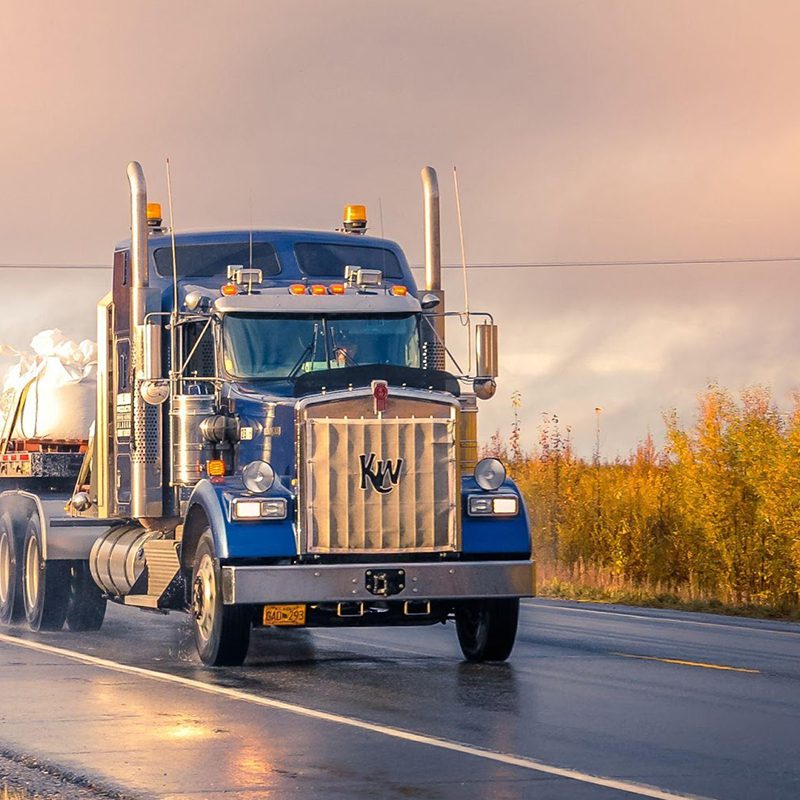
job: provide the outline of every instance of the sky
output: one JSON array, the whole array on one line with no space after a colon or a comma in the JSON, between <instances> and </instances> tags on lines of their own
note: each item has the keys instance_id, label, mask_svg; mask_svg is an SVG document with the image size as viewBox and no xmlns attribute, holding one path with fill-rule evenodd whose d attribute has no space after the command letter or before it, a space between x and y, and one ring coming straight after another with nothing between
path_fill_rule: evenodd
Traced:
<instances>
[{"instance_id":1,"label":"sky","mask_svg":"<svg viewBox=\"0 0 800 800\"><path fill-rule=\"evenodd\" d=\"M345 202L366 203L373 231L397 240L415 265L422 262L421 166L437 167L442 193L443 261L461 262L451 168L458 167L467 262L496 266L470 272L470 307L492 312L500 325L501 367L497 397L481 404L481 437L510 430L512 392L520 392L523 441L532 445L544 414L570 427L578 452L591 455L599 406L602 454L623 457L648 433L662 439L664 411L674 408L690 424L699 392L714 380L735 392L755 383L770 386L781 406L788 407L800 365L800 262L622 266L564 266L506 270L499 264L800 257L800 51L796 46L800 7L794 0L591 0L548 2L342 2L335 0L110 3L79 0L65 4L0 0L0 186L0 264L108 264L116 241L128 235L127 162L135 158L144 165L151 200L166 201L165 158L171 160L176 229L236 226L336 228ZM0 343L23 349L37 331L54 326L75 339L94 336L94 305L110 286L107 271L0 269ZM454 269L445 273L448 308L463 308L462 275ZM456 351L463 331L449 329Z\"/></svg>"}]
</instances>

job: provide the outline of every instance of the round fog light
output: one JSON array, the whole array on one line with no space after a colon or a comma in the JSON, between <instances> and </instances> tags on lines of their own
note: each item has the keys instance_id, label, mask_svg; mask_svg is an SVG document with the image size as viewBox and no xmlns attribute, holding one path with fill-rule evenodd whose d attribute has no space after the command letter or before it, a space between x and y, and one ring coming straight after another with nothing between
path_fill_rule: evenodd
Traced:
<instances>
[{"instance_id":1,"label":"round fog light","mask_svg":"<svg viewBox=\"0 0 800 800\"><path fill-rule=\"evenodd\" d=\"M269 463L259 460L251 462L244 467L242 471L242 481L246 489L255 494L260 494L269 490L273 485L275 478L275 473L273 468Z\"/></svg>"},{"instance_id":2,"label":"round fog light","mask_svg":"<svg viewBox=\"0 0 800 800\"><path fill-rule=\"evenodd\" d=\"M474 476L477 483L480 488L486 491L496 490L502 485L506 478L506 470L502 462L495 458L487 458L480 461L475 467Z\"/></svg>"}]
</instances>

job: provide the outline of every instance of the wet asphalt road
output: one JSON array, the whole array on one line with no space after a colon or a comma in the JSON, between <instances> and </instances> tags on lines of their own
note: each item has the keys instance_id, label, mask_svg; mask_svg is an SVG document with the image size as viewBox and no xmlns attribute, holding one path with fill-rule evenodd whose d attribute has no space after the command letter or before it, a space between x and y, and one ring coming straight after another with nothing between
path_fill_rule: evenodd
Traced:
<instances>
[{"instance_id":1,"label":"wet asphalt road","mask_svg":"<svg viewBox=\"0 0 800 800\"><path fill-rule=\"evenodd\" d=\"M145 673L129 674L0 640L0 746L34 755L144 797L461 798L603 799L633 797L626 784L642 784L679 795L750 800L800 797L800 625L537 600L524 603L519 640L511 661L502 665L470 665L461 661L453 627L375 630L255 631L248 661L239 669L207 670L196 660L186 619L111 607L103 630L96 634L34 634L12 628L12 636L188 679L184 684L165 683ZM237 696L202 691L209 683ZM596 786L590 776L610 778L612 785ZM469 746L465 749L439 746L438 739ZM263 697L290 707L258 705ZM372 728L352 727L353 719L375 724ZM551 767L573 770L569 775L552 774ZM654 788L639 796L660 796ZM493 751L489 759L474 748Z\"/></svg>"}]
</instances>

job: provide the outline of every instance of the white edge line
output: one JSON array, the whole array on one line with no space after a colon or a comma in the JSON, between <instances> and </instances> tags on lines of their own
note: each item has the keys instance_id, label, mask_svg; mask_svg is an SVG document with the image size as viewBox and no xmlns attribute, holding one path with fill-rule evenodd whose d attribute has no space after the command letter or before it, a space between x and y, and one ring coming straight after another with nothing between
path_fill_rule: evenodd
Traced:
<instances>
[{"instance_id":1,"label":"white edge line","mask_svg":"<svg viewBox=\"0 0 800 800\"><path fill-rule=\"evenodd\" d=\"M504 753L412 731L379 724L252 694L232 688L205 683L199 680L120 663L50 645L0 633L0 641L10 645L59 656L92 666L194 689L207 694L222 696L256 705L383 735L395 739L429 746L579 782L604 787L655 800L712 800L694 795L680 794L652 786L583 773L577 770L550 765L532 758Z\"/></svg>"},{"instance_id":2,"label":"white edge line","mask_svg":"<svg viewBox=\"0 0 800 800\"><path fill-rule=\"evenodd\" d=\"M647 621L699 626L706 626L738 631L750 631L765 634L775 634L787 636L800 637L800 631L780 630L772 628L763 628L750 625L716 623L699 620L689 620L607 610L583 608L564 605L559 605L555 602L545 604L533 602L523 602L524 607L532 609L552 610L604 615L611 615ZM542 597L535 599L547 600L551 599Z\"/></svg>"}]
</instances>

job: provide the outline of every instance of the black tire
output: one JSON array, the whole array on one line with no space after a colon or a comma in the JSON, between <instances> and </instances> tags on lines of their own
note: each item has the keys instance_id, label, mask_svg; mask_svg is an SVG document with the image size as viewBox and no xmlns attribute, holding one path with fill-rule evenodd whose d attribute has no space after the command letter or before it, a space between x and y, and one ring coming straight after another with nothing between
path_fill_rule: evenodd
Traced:
<instances>
[{"instance_id":1,"label":"black tire","mask_svg":"<svg viewBox=\"0 0 800 800\"><path fill-rule=\"evenodd\" d=\"M458 639L465 659L472 662L495 661L505 661L511 654L517 633L519 610L519 598L510 599L493 599L469 601L459 605L455 613Z\"/></svg>"},{"instance_id":2,"label":"black tire","mask_svg":"<svg viewBox=\"0 0 800 800\"><path fill-rule=\"evenodd\" d=\"M249 648L251 621L249 609L238 606L224 605L221 590L221 572L219 562L215 554L213 540L210 530L205 530L201 536L195 555L192 572L192 604L193 628L197 650L202 662L208 666L239 666L244 662Z\"/></svg>"},{"instance_id":3,"label":"black tire","mask_svg":"<svg viewBox=\"0 0 800 800\"><path fill-rule=\"evenodd\" d=\"M13 525L10 515L6 512L0 516L0 623L7 625L19 622L24 616L22 596L22 565L18 553L20 543L15 534Z\"/></svg>"},{"instance_id":4,"label":"black tire","mask_svg":"<svg viewBox=\"0 0 800 800\"><path fill-rule=\"evenodd\" d=\"M88 562L74 562L70 570L68 606L66 616L66 623L69 629L76 632L87 631L96 631L100 629L103 623L107 605L106 597L91 577Z\"/></svg>"},{"instance_id":5,"label":"black tire","mask_svg":"<svg viewBox=\"0 0 800 800\"><path fill-rule=\"evenodd\" d=\"M28 523L23 549L22 590L25 615L31 631L57 631L62 629L67 615L69 596L69 562L43 560L41 531L38 516L34 514Z\"/></svg>"}]
</instances>

